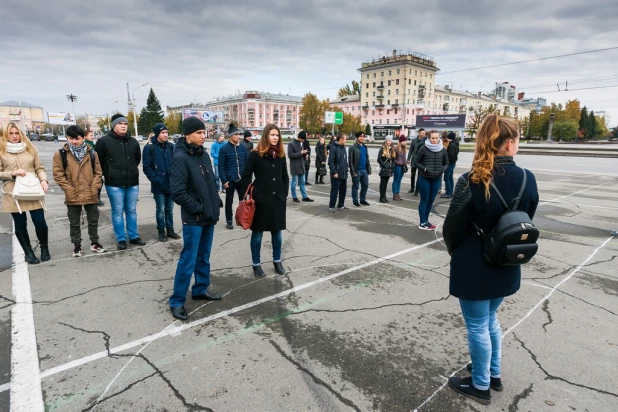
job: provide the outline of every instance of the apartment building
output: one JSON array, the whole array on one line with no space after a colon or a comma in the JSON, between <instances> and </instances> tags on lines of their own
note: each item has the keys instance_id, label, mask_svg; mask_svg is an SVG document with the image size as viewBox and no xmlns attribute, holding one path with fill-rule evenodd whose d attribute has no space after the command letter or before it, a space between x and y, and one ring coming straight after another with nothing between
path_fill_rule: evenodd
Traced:
<instances>
[{"instance_id":1,"label":"apartment building","mask_svg":"<svg viewBox=\"0 0 618 412\"><path fill-rule=\"evenodd\" d=\"M26 102L10 101L6 101L4 102L0 102L0 127L6 123L11 122L16 122L20 124L23 131L27 133L41 131L46 121L42 107L30 104Z\"/></svg>"}]
</instances>

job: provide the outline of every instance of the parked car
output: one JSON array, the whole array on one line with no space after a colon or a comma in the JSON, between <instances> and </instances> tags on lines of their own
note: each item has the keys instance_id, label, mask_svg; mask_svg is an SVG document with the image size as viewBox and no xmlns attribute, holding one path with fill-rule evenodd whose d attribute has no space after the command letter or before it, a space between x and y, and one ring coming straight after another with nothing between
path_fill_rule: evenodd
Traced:
<instances>
[{"instance_id":1,"label":"parked car","mask_svg":"<svg viewBox=\"0 0 618 412\"><path fill-rule=\"evenodd\" d=\"M140 135L136 135L138 136L135 136L135 139L139 142L143 142L144 140L144 136Z\"/></svg>"},{"instance_id":2,"label":"parked car","mask_svg":"<svg viewBox=\"0 0 618 412\"><path fill-rule=\"evenodd\" d=\"M40 139L39 134L35 133L32 133L28 136L31 141L39 141Z\"/></svg>"},{"instance_id":3,"label":"parked car","mask_svg":"<svg viewBox=\"0 0 618 412\"><path fill-rule=\"evenodd\" d=\"M67 142L67 139L65 135L59 135L57 138L59 142Z\"/></svg>"},{"instance_id":4,"label":"parked car","mask_svg":"<svg viewBox=\"0 0 618 412\"><path fill-rule=\"evenodd\" d=\"M56 139L56 135L55 135L52 133L45 133L40 135L40 139L46 141L53 141Z\"/></svg>"}]
</instances>

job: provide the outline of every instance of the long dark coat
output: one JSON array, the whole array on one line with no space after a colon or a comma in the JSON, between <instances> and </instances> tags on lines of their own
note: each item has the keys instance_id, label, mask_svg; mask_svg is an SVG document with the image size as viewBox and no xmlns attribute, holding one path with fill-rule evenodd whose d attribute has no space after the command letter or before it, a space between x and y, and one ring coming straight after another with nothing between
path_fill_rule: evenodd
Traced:
<instances>
[{"instance_id":1,"label":"long dark coat","mask_svg":"<svg viewBox=\"0 0 618 412\"><path fill-rule=\"evenodd\" d=\"M253 222L251 228L252 231L277 231L286 229L286 204L289 191L289 178L286 159L278 157L274 159L268 156L262 158L256 151L252 151L249 156L242 175L243 185L246 188L252 181L253 176L255 176L253 194L256 206Z\"/></svg>"}]
</instances>

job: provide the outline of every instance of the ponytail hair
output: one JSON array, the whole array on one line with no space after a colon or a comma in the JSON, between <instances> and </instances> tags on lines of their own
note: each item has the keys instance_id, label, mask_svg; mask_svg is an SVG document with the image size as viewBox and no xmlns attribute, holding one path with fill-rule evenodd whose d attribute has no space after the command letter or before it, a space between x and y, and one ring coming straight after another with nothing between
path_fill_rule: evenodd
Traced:
<instances>
[{"instance_id":1,"label":"ponytail hair","mask_svg":"<svg viewBox=\"0 0 618 412\"><path fill-rule=\"evenodd\" d=\"M508 140L515 140L519 138L518 132L518 128L514 120L509 118L501 118L498 114L494 113L487 116L483 121L478 130L476 148L470 176L470 181L475 184L482 184L485 188L485 197L488 201L490 197L490 185L495 158L498 151Z\"/></svg>"}]
</instances>

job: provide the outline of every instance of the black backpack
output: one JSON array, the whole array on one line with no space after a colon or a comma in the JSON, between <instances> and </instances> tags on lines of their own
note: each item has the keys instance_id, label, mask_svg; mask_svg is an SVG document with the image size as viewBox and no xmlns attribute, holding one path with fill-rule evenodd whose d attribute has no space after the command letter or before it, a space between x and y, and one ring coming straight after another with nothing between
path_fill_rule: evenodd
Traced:
<instances>
[{"instance_id":1,"label":"black backpack","mask_svg":"<svg viewBox=\"0 0 618 412\"><path fill-rule=\"evenodd\" d=\"M59 151L61 158L64 171L65 169L65 173L66 175L67 161L67 151L64 149L59 149ZM89 150L90 156L92 169L93 171L93 176L95 173L95 152L94 148Z\"/></svg>"},{"instance_id":2,"label":"black backpack","mask_svg":"<svg viewBox=\"0 0 618 412\"><path fill-rule=\"evenodd\" d=\"M498 196L507 211L500 217L491 233L486 234L473 222L474 226L484 245L484 256L486 260L495 265L508 266L528 263L537 252L539 232L532 222L528 214L518 209L526 185L527 177L526 169L524 169L524 176L521 188L518 195L513 201L510 208L492 180L490 186Z\"/></svg>"}]
</instances>

